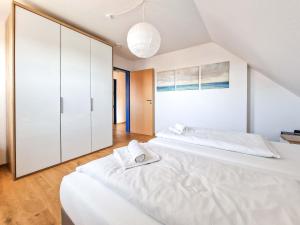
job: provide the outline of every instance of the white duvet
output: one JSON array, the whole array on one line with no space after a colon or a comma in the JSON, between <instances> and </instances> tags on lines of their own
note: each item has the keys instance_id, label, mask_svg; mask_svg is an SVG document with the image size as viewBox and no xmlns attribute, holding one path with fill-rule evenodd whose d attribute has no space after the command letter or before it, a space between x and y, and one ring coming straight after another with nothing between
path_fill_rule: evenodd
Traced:
<instances>
[{"instance_id":1,"label":"white duvet","mask_svg":"<svg viewBox=\"0 0 300 225\"><path fill-rule=\"evenodd\" d=\"M269 157L280 158L279 154L275 150L271 148L265 140L259 135L247 133L231 132L220 131L208 129L196 128L186 128L182 134L177 134L173 132L168 129L161 131L155 134L158 137L169 139L182 141L188 143L212 147L220 149L242 153L252 155L265 157Z\"/></svg>"},{"instance_id":2,"label":"white duvet","mask_svg":"<svg viewBox=\"0 0 300 225\"><path fill-rule=\"evenodd\" d=\"M179 151L156 144L146 143L147 147L161 156L161 161L151 164L134 168L124 171L112 155L99 159L77 168L79 172L84 173L96 179L138 207L143 211L163 224L170 225L283 225L300 225L300 185L298 181L271 173L262 172L256 169L245 166L238 166L183 151Z\"/></svg>"}]
</instances>

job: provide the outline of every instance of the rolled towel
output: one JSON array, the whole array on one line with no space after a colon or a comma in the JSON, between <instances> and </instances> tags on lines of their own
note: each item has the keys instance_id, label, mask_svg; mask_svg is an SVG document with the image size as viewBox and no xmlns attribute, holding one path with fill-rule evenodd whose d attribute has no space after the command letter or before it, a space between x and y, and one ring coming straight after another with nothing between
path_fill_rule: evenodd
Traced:
<instances>
[{"instance_id":1,"label":"rolled towel","mask_svg":"<svg viewBox=\"0 0 300 225\"><path fill-rule=\"evenodd\" d=\"M144 161L139 163L133 161L128 149L128 146L124 146L126 147L123 147L116 149L113 150L113 154L118 163L119 163L124 170L153 163L156 162L158 162L160 160L160 156L154 152L149 149L145 148L146 154L147 152L146 157Z\"/></svg>"},{"instance_id":2,"label":"rolled towel","mask_svg":"<svg viewBox=\"0 0 300 225\"><path fill-rule=\"evenodd\" d=\"M136 140L132 140L128 145L128 150L134 162L139 163L143 162L145 160L146 156L146 152L142 146Z\"/></svg>"},{"instance_id":3,"label":"rolled towel","mask_svg":"<svg viewBox=\"0 0 300 225\"><path fill-rule=\"evenodd\" d=\"M181 134L186 130L186 126L182 124L178 123L176 123L174 127L174 128L180 132Z\"/></svg>"},{"instance_id":4,"label":"rolled towel","mask_svg":"<svg viewBox=\"0 0 300 225\"><path fill-rule=\"evenodd\" d=\"M172 126L168 128L170 131L174 133L179 135L182 134L181 132L174 127L172 127Z\"/></svg>"}]
</instances>

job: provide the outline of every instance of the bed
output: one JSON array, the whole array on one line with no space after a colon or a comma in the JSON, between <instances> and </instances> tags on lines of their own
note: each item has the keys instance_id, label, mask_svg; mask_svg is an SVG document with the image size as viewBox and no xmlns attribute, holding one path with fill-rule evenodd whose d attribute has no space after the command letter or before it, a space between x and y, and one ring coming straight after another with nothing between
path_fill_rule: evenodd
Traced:
<instances>
[{"instance_id":1,"label":"bed","mask_svg":"<svg viewBox=\"0 0 300 225\"><path fill-rule=\"evenodd\" d=\"M74 172L64 177L60 190L60 198L62 206L62 225L118 225L124 224L139 225L142 220L144 225L160 225L160 224L120 196L99 182L84 174L79 172Z\"/></svg>"},{"instance_id":2,"label":"bed","mask_svg":"<svg viewBox=\"0 0 300 225\"><path fill-rule=\"evenodd\" d=\"M205 224L212 225L254 224L265 225L300 224L300 146L274 142L267 143L280 155L280 159L260 157L204 146L164 137L159 137L151 140L143 145L161 156L161 161L151 164L123 171L112 155L91 162L76 169L76 171L64 177L61 186L60 195L65 224L104 225L156 225L160 224L175 225L182 225Z\"/></svg>"}]
</instances>

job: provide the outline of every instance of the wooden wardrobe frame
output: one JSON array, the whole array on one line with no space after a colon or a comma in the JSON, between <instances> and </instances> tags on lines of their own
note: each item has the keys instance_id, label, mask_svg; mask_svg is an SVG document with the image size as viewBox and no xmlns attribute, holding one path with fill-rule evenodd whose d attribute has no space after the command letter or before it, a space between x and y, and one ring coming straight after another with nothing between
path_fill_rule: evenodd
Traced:
<instances>
[{"instance_id":1,"label":"wooden wardrobe frame","mask_svg":"<svg viewBox=\"0 0 300 225\"><path fill-rule=\"evenodd\" d=\"M96 40L112 47L113 49L114 44L100 36L93 33L87 31L83 28L67 22L62 19L55 16L50 13L38 8L22 2L18 1L13 1L10 14L6 22L6 87L6 91L7 107L6 111L7 123L6 133L7 145L7 158L8 164L14 180L22 177L16 177L16 136L15 138L16 130L16 124L15 117L16 119L15 102L15 21L16 7L22 8L28 11L43 17L65 27L82 34L88 37ZM47 167L49 168L53 166Z\"/></svg>"}]
</instances>

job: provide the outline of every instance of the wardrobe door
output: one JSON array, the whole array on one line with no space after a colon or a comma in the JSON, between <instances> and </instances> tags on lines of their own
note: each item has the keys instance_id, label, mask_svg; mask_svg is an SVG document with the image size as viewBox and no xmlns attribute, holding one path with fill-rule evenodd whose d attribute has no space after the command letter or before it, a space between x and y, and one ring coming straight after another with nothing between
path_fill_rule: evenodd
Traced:
<instances>
[{"instance_id":1,"label":"wardrobe door","mask_svg":"<svg viewBox=\"0 0 300 225\"><path fill-rule=\"evenodd\" d=\"M112 145L112 47L109 46L95 40L91 40L91 86L92 108L92 152Z\"/></svg>"},{"instance_id":2,"label":"wardrobe door","mask_svg":"<svg viewBox=\"0 0 300 225\"><path fill-rule=\"evenodd\" d=\"M62 26L61 27L61 98L62 109L61 116L61 136L62 158L62 162L91 152L91 125L90 76L90 38Z\"/></svg>"},{"instance_id":3,"label":"wardrobe door","mask_svg":"<svg viewBox=\"0 0 300 225\"><path fill-rule=\"evenodd\" d=\"M16 178L50 166L60 162L60 26L55 23L21 8L16 7L15 47L15 91L16 147Z\"/></svg>"}]
</instances>

